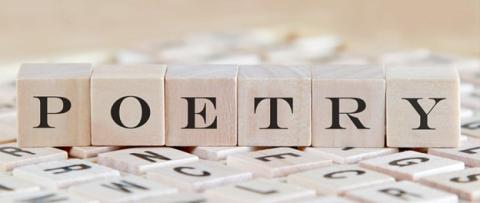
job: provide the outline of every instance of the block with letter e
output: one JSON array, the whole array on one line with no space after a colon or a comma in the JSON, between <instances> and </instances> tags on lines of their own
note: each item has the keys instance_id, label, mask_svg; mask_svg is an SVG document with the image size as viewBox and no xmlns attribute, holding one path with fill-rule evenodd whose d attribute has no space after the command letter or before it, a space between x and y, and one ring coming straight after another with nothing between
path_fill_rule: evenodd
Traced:
<instances>
[{"instance_id":1,"label":"block with letter e","mask_svg":"<svg viewBox=\"0 0 480 203\"><path fill-rule=\"evenodd\" d=\"M166 146L235 146L237 143L237 90L236 86L238 69L236 65L172 65L167 67L165 92L166 116Z\"/></svg>"},{"instance_id":2,"label":"block with letter e","mask_svg":"<svg viewBox=\"0 0 480 203\"><path fill-rule=\"evenodd\" d=\"M90 145L90 86L91 64L31 64L23 64L19 71L17 79L18 145L22 147L65 146L86 146Z\"/></svg>"},{"instance_id":3,"label":"block with letter e","mask_svg":"<svg viewBox=\"0 0 480 203\"><path fill-rule=\"evenodd\" d=\"M456 68L440 66L438 67L387 67L386 72L386 110L387 146L392 147L455 147L459 146L460 124L459 110L460 112L459 77Z\"/></svg>"}]
</instances>

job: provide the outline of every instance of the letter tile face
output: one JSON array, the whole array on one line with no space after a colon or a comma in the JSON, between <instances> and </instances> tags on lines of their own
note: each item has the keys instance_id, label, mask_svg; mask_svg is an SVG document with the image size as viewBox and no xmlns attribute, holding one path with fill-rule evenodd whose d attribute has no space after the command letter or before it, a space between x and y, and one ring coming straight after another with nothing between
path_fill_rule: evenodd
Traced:
<instances>
[{"instance_id":1,"label":"letter tile face","mask_svg":"<svg viewBox=\"0 0 480 203\"><path fill-rule=\"evenodd\" d=\"M132 148L109 152L98 154L98 163L124 172L132 173L138 175L142 175L148 170L154 169L156 168L197 161L198 157L182 151L173 148L165 147L152 147L148 148Z\"/></svg>"},{"instance_id":2,"label":"letter tile face","mask_svg":"<svg viewBox=\"0 0 480 203\"><path fill-rule=\"evenodd\" d=\"M326 166L330 165L333 161L321 157L311 152L303 152L295 149L283 147L284 148L276 148L268 149L252 152L232 155L227 157L227 166L253 172L255 176L260 177L272 178L285 176L294 173Z\"/></svg>"},{"instance_id":3,"label":"letter tile face","mask_svg":"<svg viewBox=\"0 0 480 203\"><path fill-rule=\"evenodd\" d=\"M480 116L475 116L477 117L466 118L468 119L462 119L462 123L461 128L462 134L480 138Z\"/></svg>"},{"instance_id":4,"label":"letter tile face","mask_svg":"<svg viewBox=\"0 0 480 203\"><path fill-rule=\"evenodd\" d=\"M216 162L204 160L199 160L199 161L167 167L151 170L147 172L147 178L161 182L178 188L183 191L194 192L202 192L208 189L234 183L242 182L252 178L252 173L228 167Z\"/></svg>"},{"instance_id":5,"label":"letter tile face","mask_svg":"<svg viewBox=\"0 0 480 203\"><path fill-rule=\"evenodd\" d=\"M138 176L128 175L127 176L88 183L70 187L68 190L70 193L95 199L104 202L136 202L145 200L151 198L158 198L163 195L170 194L177 192L177 189L154 181L147 180Z\"/></svg>"},{"instance_id":6,"label":"letter tile face","mask_svg":"<svg viewBox=\"0 0 480 203\"><path fill-rule=\"evenodd\" d=\"M358 66L331 65L314 67L312 71L312 145L322 147L384 147L385 141L385 81L383 68L376 66Z\"/></svg>"},{"instance_id":7,"label":"letter tile face","mask_svg":"<svg viewBox=\"0 0 480 203\"><path fill-rule=\"evenodd\" d=\"M459 161L439 157L412 151L404 151L406 152L397 153L376 158L363 161L360 162L360 166L369 169L390 175L401 180L418 180L419 178L431 175L465 169L464 168L464 163Z\"/></svg>"},{"instance_id":8,"label":"letter tile face","mask_svg":"<svg viewBox=\"0 0 480 203\"><path fill-rule=\"evenodd\" d=\"M161 202L164 203L218 203L220 202L211 200L204 195L200 193L183 192L179 192L179 193L163 195L161 197ZM157 202L159 198L154 198L152 199L148 199L144 201L139 201L143 203Z\"/></svg>"},{"instance_id":9,"label":"letter tile face","mask_svg":"<svg viewBox=\"0 0 480 203\"><path fill-rule=\"evenodd\" d=\"M73 147L69 150L69 154L71 157L83 159L96 157L99 153L103 153L111 151L118 150L119 148L120 147L110 146L107 146L103 147Z\"/></svg>"},{"instance_id":10,"label":"letter tile face","mask_svg":"<svg viewBox=\"0 0 480 203\"><path fill-rule=\"evenodd\" d=\"M398 152L398 148L356 148L352 147L336 148L310 147L305 148L305 152L309 152L314 153L324 158L333 160L335 163L344 164L353 164L357 163L362 160L369 159L381 156Z\"/></svg>"},{"instance_id":11,"label":"letter tile face","mask_svg":"<svg viewBox=\"0 0 480 203\"><path fill-rule=\"evenodd\" d=\"M241 153L250 152L254 150L256 148L252 147L196 147L192 150L192 154L197 155L199 158L209 160L216 161L225 160L228 155L231 155Z\"/></svg>"},{"instance_id":12,"label":"letter tile face","mask_svg":"<svg viewBox=\"0 0 480 203\"><path fill-rule=\"evenodd\" d=\"M457 194L461 199L472 201L476 201L480 200L480 168L468 168L464 170L447 173L424 177L425 178L420 179L420 182L426 185Z\"/></svg>"},{"instance_id":13,"label":"letter tile face","mask_svg":"<svg viewBox=\"0 0 480 203\"><path fill-rule=\"evenodd\" d=\"M15 112L9 112L7 113L0 113L0 143L6 143L15 142L18 136L17 135L17 113Z\"/></svg>"},{"instance_id":14,"label":"letter tile face","mask_svg":"<svg viewBox=\"0 0 480 203\"><path fill-rule=\"evenodd\" d=\"M0 175L0 197L4 197L8 196L17 195L39 191L41 189L39 185L21 179L16 177L14 177L7 175Z\"/></svg>"},{"instance_id":15,"label":"letter tile face","mask_svg":"<svg viewBox=\"0 0 480 203\"><path fill-rule=\"evenodd\" d=\"M342 195L345 191L387 183L394 182L395 178L370 170L361 168L355 165L334 165L332 166L308 171L290 175L287 179L288 183L302 186L308 188L316 189L317 194L326 195Z\"/></svg>"},{"instance_id":16,"label":"letter tile face","mask_svg":"<svg viewBox=\"0 0 480 203\"><path fill-rule=\"evenodd\" d=\"M92 120L92 145L113 145L117 146L130 145L130 146L139 145L145 146L152 145L165 145L164 126L164 80L166 69L166 65L102 65L94 68L91 81L91 94L92 108L91 112Z\"/></svg>"},{"instance_id":17,"label":"letter tile face","mask_svg":"<svg viewBox=\"0 0 480 203\"><path fill-rule=\"evenodd\" d=\"M444 67L390 67L386 69L387 88L386 92L387 132L387 146L392 147L457 147L459 144L460 128L460 104L459 78L456 69Z\"/></svg>"},{"instance_id":18,"label":"letter tile face","mask_svg":"<svg viewBox=\"0 0 480 203\"><path fill-rule=\"evenodd\" d=\"M430 148L427 153L434 155L451 159L461 161L465 163L465 165L472 167L480 167L480 144L473 144L465 146L464 146L457 148Z\"/></svg>"},{"instance_id":19,"label":"letter tile face","mask_svg":"<svg viewBox=\"0 0 480 203\"><path fill-rule=\"evenodd\" d=\"M221 202L243 203L246 202L252 203L275 202L297 202L297 200L305 198L313 198L315 195L315 191L311 189L308 189L294 185L279 182L274 180L260 179L256 179L250 181L234 185L230 185L212 189L205 192L206 196L215 199L217 199Z\"/></svg>"},{"instance_id":20,"label":"letter tile face","mask_svg":"<svg viewBox=\"0 0 480 203\"><path fill-rule=\"evenodd\" d=\"M311 142L311 83L310 70L306 67L282 66L242 66L239 68L238 81L238 139L240 146L309 146Z\"/></svg>"},{"instance_id":21,"label":"letter tile face","mask_svg":"<svg viewBox=\"0 0 480 203\"><path fill-rule=\"evenodd\" d=\"M17 79L18 135L18 146L25 147L62 146L86 146L90 145L90 86L91 64L23 64L19 71Z\"/></svg>"},{"instance_id":22,"label":"letter tile face","mask_svg":"<svg viewBox=\"0 0 480 203\"><path fill-rule=\"evenodd\" d=\"M38 164L25 166L14 169L13 176L28 180L32 182L53 190L64 189L76 184L112 178L120 176L118 171L87 161L75 159L70 159L70 160L46 162Z\"/></svg>"},{"instance_id":23,"label":"letter tile face","mask_svg":"<svg viewBox=\"0 0 480 203\"><path fill-rule=\"evenodd\" d=\"M301 200L296 201L296 202L301 203L355 203L353 201L343 197L333 196L319 196L321 197L309 198L308 198L304 200L303 199Z\"/></svg>"},{"instance_id":24,"label":"letter tile face","mask_svg":"<svg viewBox=\"0 0 480 203\"><path fill-rule=\"evenodd\" d=\"M21 148L17 147L15 143L6 144L0 145L0 171L10 171L17 167L33 164L42 163L40 162L54 161L65 160L69 157L66 152L62 150L54 148Z\"/></svg>"},{"instance_id":25,"label":"letter tile face","mask_svg":"<svg viewBox=\"0 0 480 203\"><path fill-rule=\"evenodd\" d=\"M439 190L431 188L415 183L407 181L402 181L393 183L380 185L356 190L349 191L346 193L346 197L356 200L360 202L379 203L400 203L413 202L417 203L424 202L435 203L433 202L452 203L458 203L458 198L456 195Z\"/></svg>"},{"instance_id":26,"label":"letter tile face","mask_svg":"<svg viewBox=\"0 0 480 203\"><path fill-rule=\"evenodd\" d=\"M25 203L48 203L52 202L59 203L98 203L98 201L90 199L76 195L61 191L48 191L40 191L36 192L28 193L0 198L0 202L5 203L16 203L20 202Z\"/></svg>"},{"instance_id":27,"label":"letter tile face","mask_svg":"<svg viewBox=\"0 0 480 203\"><path fill-rule=\"evenodd\" d=\"M169 146L235 146L237 143L237 92L236 79L238 70L237 66L231 65L214 65L192 66L174 65L168 67L166 75L166 115L167 123L166 144Z\"/></svg>"}]
</instances>

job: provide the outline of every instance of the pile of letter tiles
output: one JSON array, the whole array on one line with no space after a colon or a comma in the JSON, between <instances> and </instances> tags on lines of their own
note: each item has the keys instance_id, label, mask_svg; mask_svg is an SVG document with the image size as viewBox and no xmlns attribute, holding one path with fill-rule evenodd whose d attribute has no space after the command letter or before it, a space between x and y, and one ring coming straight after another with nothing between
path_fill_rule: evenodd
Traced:
<instances>
[{"instance_id":1,"label":"pile of letter tiles","mask_svg":"<svg viewBox=\"0 0 480 203\"><path fill-rule=\"evenodd\" d=\"M480 202L480 59L433 53L427 49L403 50L374 55L346 52L348 46L335 36L304 36L298 33L270 30L255 30L244 33L207 33L188 36L175 41L150 42L121 50L113 54L106 54L103 59L96 58L96 63L134 64L146 63L229 64L347 64L437 65L458 67L461 79L461 145L457 148L371 148L273 147L269 148L251 147L67 147L20 148L16 146L17 129L16 125L15 76L0 76L0 172L0 202L48 203L53 202L128 202L161 203L258 202L332 203L351 202L379 203L414 202ZM87 53L84 58L75 57L81 61L93 61Z\"/></svg>"}]
</instances>

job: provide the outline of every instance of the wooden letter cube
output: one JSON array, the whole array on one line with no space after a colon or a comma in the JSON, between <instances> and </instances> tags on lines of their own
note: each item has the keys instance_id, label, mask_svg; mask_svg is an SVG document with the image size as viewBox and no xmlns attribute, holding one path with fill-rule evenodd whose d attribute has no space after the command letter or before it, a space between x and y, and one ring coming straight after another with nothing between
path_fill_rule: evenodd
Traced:
<instances>
[{"instance_id":1,"label":"wooden letter cube","mask_svg":"<svg viewBox=\"0 0 480 203\"><path fill-rule=\"evenodd\" d=\"M382 68L375 66L334 66L322 66L313 68L312 73L312 145L322 147L384 147L385 141L385 86L384 73Z\"/></svg>"},{"instance_id":2,"label":"wooden letter cube","mask_svg":"<svg viewBox=\"0 0 480 203\"><path fill-rule=\"evenodd\" d=\"M459 100L459 79L457 71L452 67L388 67L386 71L387 89L386 93L387 131L387 145L390 147L455 147L459 145L460 127L460 120L459 113L460 109Z\"/></svg>"},{"instance_id":3,"label":"wooden letter cube","mask_svg":"<svg viewBox=\"0 0 480 203\"><path fill-rule=\"evenodd\" d=\"M86 146L90 145L90 88L91 64L23 64L20 69L17 77L18 135L18 143L20 147L64 146Z\"/></svg>"},{"instance_id":4,"label":"wooden letter cube","mask_svg":"<svg viewBox=\"0 0 480 203\"><path fill-rule=\"evenodd\" d=\"M92 145L115 145L119 146L126 145L165 145L164 126L164 79L166 68L164 65L128 65L124 66L110 65L102 65L94 68L91 81L92 121Z\"/></svg>"},{"instance_id":5,"label":"wooden letter cube","mask_svg":"<svg viewBox=\"0 0 480 203\"><path fill-rule=\"evenodd\" d=\"M166 75L166 116L167 122L166 144L169 146L235 146L237 143L237 122L236 103L237 99L236 84L236 79L238 70L237 66L231 65L215 65L193 66L175 65L177 66L169 66Z\"/></svg>"},{"instance_id":6,"label":"wooden letter cube","mask_svg":"<svg viewBox=\"0 0 480 203\"><path fill-rule=\"evenodd\" d=\"M310 71L307 67L263 66L242 66L239 68L238 83L238 108L239 128L238 133L239 145L244 146L307 146L311 144L311 84Z\"/></svg>"}]
</instances>

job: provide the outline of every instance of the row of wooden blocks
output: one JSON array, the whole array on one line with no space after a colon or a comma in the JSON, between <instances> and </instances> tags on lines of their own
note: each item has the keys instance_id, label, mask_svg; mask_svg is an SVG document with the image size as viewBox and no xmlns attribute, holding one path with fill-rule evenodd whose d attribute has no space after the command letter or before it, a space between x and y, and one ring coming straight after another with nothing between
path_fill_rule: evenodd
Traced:
<instances>
[{"instance_id":1,"label":"row of wooden blocks","mask_svg":"<svg viewBox=\"0 0 480 203\"><path fill-rule=\"evenodd\" d=\"M101 65L93 67L89 64L24 64L20 69L17 80L18 144L23 147L58 146L86 146L90 145L141 146L159 145L176 146L303 146L340 147L385 147L385 142L388 147L456 147L459 143L460 127L459 108L459 78L456 69L443 67L383 67L372 65L364 66L320 66L316 67L263 65L251 66L221 65Z\"/></svg>"}]
</instances>

